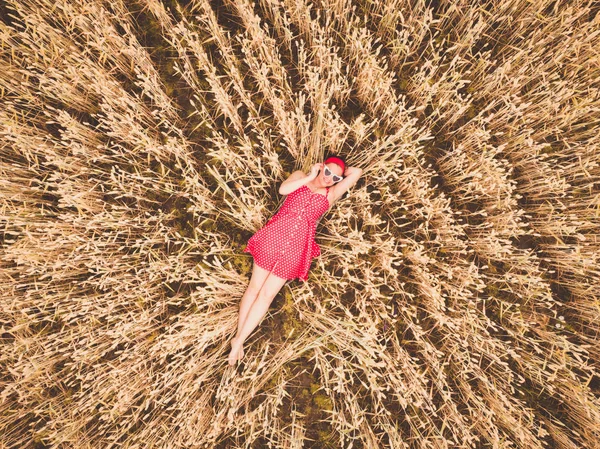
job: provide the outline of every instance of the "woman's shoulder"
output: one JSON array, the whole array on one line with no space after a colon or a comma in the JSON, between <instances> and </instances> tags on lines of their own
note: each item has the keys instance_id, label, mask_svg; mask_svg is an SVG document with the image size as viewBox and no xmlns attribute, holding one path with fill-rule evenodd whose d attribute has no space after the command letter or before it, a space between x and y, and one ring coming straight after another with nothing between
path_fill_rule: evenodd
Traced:
<instances>
[{"instance_id":1,"label":"woman's shoulder","mask_svg":"<svg viewBox=\"0 0 600 449\"><path fill-rule=\"evenodd\" d=\"M290 182L292 182L298 179L300 179L307 176L300 170L296 170L287 177L281 184L279 190L280 195L281 193L281 186L282 186Z\"/></svg>"},{"instance_id":2,"label":"woman's shoulder","mask_svg":"<svg viewBox=\"0 0 600 449\"><path fill-rule=\"evenodd\" d=\"M288 180L293 180L291 181L307 176L302 170L296 170L290 174L287 179Z\"/></svg>"}]
</instances>

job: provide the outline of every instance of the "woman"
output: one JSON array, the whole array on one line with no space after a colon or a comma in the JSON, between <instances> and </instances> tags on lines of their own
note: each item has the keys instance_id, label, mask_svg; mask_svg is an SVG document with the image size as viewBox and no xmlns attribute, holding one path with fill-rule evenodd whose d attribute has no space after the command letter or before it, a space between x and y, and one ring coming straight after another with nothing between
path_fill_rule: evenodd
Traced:
<instances>
[{"instance_id":1,"label":"woman","mask_svg":"<svg viewBox=\"0 0 600 449\"><path fill-rule=\"evenodd\" d=\"M332 155L322 163L317 163L313 165L308 176L299 170L295 171L280 186L279 193L287 196L279 211L258 231L250 238L244 251L252 254L254 261L250 282L241 300L237 332L231 343L231 350L227 361L232 365L243 357L243 343L264 317L273 299L287 281L296 278L306 281L312 259L320 255L320 248L315 242L316 223L345 192L356 183L362 173L362 169L355 167L346 167L343 158Z\"/></svg>"}]
</instances>

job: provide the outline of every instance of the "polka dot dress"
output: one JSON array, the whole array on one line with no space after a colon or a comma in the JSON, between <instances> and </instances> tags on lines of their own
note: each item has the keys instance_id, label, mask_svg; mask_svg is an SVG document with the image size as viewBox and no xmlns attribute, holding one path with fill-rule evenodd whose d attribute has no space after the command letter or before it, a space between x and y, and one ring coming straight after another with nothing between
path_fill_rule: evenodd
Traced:
<instances>
[{"instance_id":1,"label":"polka dot dress","mask_svg":"<svg viewBox=\"0 0 600 449\"><path fill-rule=\"evenodd\" d=\"M326 195L319 193L313 192L305 185L288 194L280 209L265 225L250 238L244 252L250 253L259 267L273 272L277 276L288 280L299 278L303 281L307 280L312 259L322 254L320 248L314 240L317 221L329 208L330 204L328 199L329 187Z\"/></svg>"}]
</instances>

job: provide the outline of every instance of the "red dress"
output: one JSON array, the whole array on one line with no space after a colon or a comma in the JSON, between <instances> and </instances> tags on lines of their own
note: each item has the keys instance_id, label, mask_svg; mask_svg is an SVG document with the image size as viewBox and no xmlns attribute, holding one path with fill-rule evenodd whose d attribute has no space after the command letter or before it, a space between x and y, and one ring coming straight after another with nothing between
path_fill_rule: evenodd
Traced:
<instances>
[{"instance_id":1,"label":"red dress","mask_svg":"<svg viewBox=\"0 0 600 449\"><path fill-rule=\"evenodd\" d=\"M313 192L305 185L287 195L285 200L280 209L265 225L250 238L244 252L249 252L253 257L255 262L259 267L273 272L276 276L289 280L296 278L306 281L312 259L322 254L320 248L314 240L318 220L329 208L330 204L328 199L329 187L327 187L327 195Z\"/></svg>"}]
</instances>

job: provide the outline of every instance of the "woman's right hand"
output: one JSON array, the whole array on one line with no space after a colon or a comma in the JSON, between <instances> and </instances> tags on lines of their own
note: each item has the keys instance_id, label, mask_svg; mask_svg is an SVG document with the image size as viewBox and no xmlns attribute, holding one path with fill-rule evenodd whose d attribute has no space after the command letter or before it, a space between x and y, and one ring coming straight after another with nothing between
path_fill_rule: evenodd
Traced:
<instances>
[{"instance_id":1,"label":"woman's right hand","mask_svg":"<svg viewBox=\"0 0 600 449\"><path fill-rule=\"evenodd\" d=\"M307 176L311 181L313 180L318 176L319 172L319 171L323 169L323 164L321 163L317 163L312 165L309 175Z\"/></svg>"}]
</instances>

